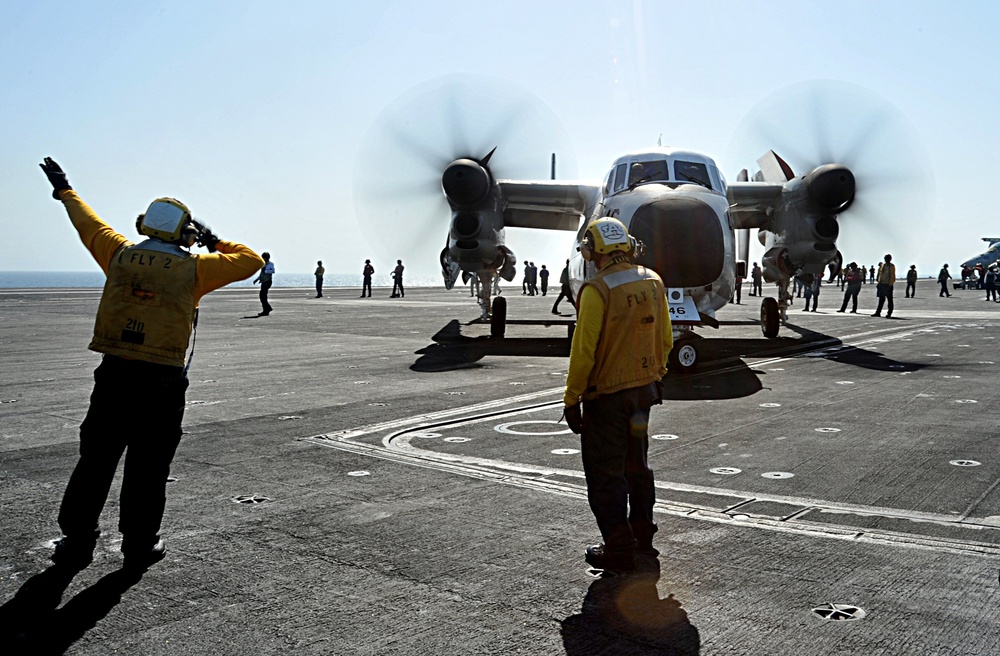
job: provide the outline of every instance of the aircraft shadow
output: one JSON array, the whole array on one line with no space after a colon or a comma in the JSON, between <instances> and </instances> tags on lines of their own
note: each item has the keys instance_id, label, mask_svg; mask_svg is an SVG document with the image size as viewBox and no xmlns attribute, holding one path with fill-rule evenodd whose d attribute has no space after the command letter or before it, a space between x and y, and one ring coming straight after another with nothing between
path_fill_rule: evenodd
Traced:
<instances>
[{"instance_id":1,"label":"aircraft shadow","mask_svg":"<svg viewBox=\"0 0 1000 656\"><path fill-rule=\"evenodd\" d=\"M469 337L461 334L461 325L458 320L452 320L431 338L435 343L415 352L421 356L409 369L420 372L440 372L477 366L477 362L487 356L568 357L570 350L570 341L566 338L512 338L494 339L487 336Z\"/></svg>"},{"instance_id":2,"label":"aircraft shadow","mask_svg":"<svg viewBox=\"0 0 1000 656\"><path fill-rule=\"evenodd\" d=\"M661 600L657 588L659 577L659 562L655 560L655 570L648 571L645 563L637 562L639 569L635 572L620 576L603 576L592 583L583 601L580 612L561 621L561 634L566 655L573 656L597 654L662 655L695 656L700 653L700 637L697 628L691 624L687 614L672 593Z\"/></svg>"},{"instance_id":3,"label":"aircraft shadow","mask_svg":"<svg viewBox=\"0 0 1000 656\"><path fill-rule=\"evenodd\" d=\"M87 588L78 593L63 606L58 608L63 595L77 572L56 564L26 580L12 599L0 607L0 644L4 645L4 654L61 654L106 616L120 601L124 592L141 580L142 573L119 570L106 575Z\"/></svg>"},{"instance_id":4,"label":"aircraft shadow","mask_svg":"<svg viewBox=\"0 0 1000 656\"><path fill-rule=\"evenodd\" d=\"M837 337L791 324L782 327L788 334L771 339L760 337L749 338L705 337L696 333L693 338L700 357L697 372L688 375L670 374L665 379L665 398L676 400L694 400L736 398L753 394L763 388L756 373L743 362L742 358L819 357L843 364L881 371L917 371L927 365L894 360L874 351L846 345ZM564 337L542 338L513 338L493 339L487 336L473 337L462 335L460 321L452 320L432 337L434 343L417 351L420 356L409 368L415 372L441 372L479 366L478 361L487 356L569 357L570 340Z\"/></svg>"}]
</instances>

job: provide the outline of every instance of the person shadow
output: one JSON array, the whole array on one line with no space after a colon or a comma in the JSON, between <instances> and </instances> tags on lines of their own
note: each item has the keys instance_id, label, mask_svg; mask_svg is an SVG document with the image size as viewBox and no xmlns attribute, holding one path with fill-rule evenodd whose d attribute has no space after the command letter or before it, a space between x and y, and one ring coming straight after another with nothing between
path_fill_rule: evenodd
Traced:
<instances>
[{"instance_id":1,"label":"person shadow","mask_svg":"<svg viewBox=\"0 0 1000 656\"><path fill-rule=\"evenodd\" d=\"M659 655L694 656L700 653L700 639L698 631L690 622L680 602L671 594L661 600L657 588L659 577L659 561L655 560L655 567L639 561L637 570L623 575L605 573L592 583L583 601L581 612L561 621L561 633L565 651L568 656Z\"/></svg>"},{"instance_id":2,"label":"person shadow","mask_svg":"<svg viewBox=\"0 0 1000 656\"><path fill-rule=\"evenodd\" d=\"M62 597L79 570L58 565L54 565L26 580L12 599L0 607L0 645L3 645L2 653L8 656L21 655L62 654L102 619L121 601L122 595L142 578L143 572L122 569L106 575L87 588L81 591L60 608Z\"/></svg>"}]
</instances>

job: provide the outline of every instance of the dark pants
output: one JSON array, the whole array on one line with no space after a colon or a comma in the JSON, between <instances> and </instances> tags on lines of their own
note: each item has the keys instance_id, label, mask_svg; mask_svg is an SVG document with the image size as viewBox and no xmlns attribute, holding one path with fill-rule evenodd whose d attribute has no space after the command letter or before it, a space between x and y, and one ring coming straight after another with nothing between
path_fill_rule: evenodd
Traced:
<instances>
[{"instance_id":1,"label":"dark pants","mask_svg":"<svg viewBox=\"0 0 1000 656\"><path fill-rule=\"evenodd\" d=\"M941 290L939 296L943 297L951 295L948 289L948 284L947 279L939 281L941 285Z\"/></svg>"},{"instance_id":2,"label":"dark pants","mask_svg":"<svg viewBox=\"0 0 1000 656\"><path fill-rule=\"evenodd\" d=\"M750 295L755 296L762 296L762 285L760 281L752 281L752 291Z\"/></svg>"},{"instance_id":3,"label":"dark pants","mask_svg":"<svg viewBox=\"0 0 1000 656\"><path fill-rule=\"evenodd\" d=\"M649 407L660 400L655 385L625 390L583 402L582 459L587 485L589 503L605 543L610 550L632 550L636 539L648 541L657 530L653 515L655 499L654 475L647 460Z\"/></svg>"},{"instance_id":4,"label":"dark pants","mask_svg":"<svg viewBox=\"0 0 1000 656\"><path fill-rule=\"evenodd\" d=\"M171 461L181 438L187 379L182 368L106 356L94 373L95 383L87 415L80 429L80 457L67 486L58 516L59 527L67 537L92 538L98 527L99 516L106 501L120 458L125 454L118 527L123 536L122 550L143 550L157 543L166 499L166 485Z\"/></svg>"},{"instance_id":5,"label":"dark pants","mask_svg":"<svg viewBox=\"0 0 1000 656\"><path fill-rule=\"evenodd\" d=\"M735 284L735 300L736 304L741 304L741 295L742 281L738 279Z\"/></svg>"},{"instance_id":6,"label":"dark pants","mask_svg":"<svg viewBox=\"0 0 1000 656\"><path fill-rule=\"evenodd\" d=\"M262 281L260 284L260 291L259 296L262 307L262 314L269 314L273 309L268 300L268 292L272 285L272 281Z\"/></svg>"},{"instance_id":7,"label":"dark pants","mask_svg":"<svg viewBox=\"0 0 1000 656\"><path fill-rule=\"evenodd\" d=\"M363 280L362 298L366 295L366 293L369 298L371 295L371 277L364 277Z\"/></svg>"},{"instance_id":8,"label":"dark pants","mask_svg":"<svg viewBox=\"0 0 1000 656\"><path fill-rule=\"evenodd\" d=\"M394 283L392 292L391 297L401 297L405 296L402 278L394 278Z\"/></svg>"},{"instance_id":9,"label":"dark pants","mask_svg":"<svg viewBox=\"0 0 1000 656\"><path fill-rule=\"evenodd\" d=\"M562 286L559 295L557 296L552 309L552 313L558 313L558 305L563 299L567 299L575 310L575 304L572 297L571 292L568 286Z\"/></svg>"},{"instance_id":10,"label":"dark pants","mask_svg":"<svg viewBox=\"0 0 1000 656\"><path fill-rule=\"evenodd\" d=\"M843 303L840 311L843 312L846 310L848 302L852 301L853 304L851 312L857 312L857 300L861 287L861 283L847 285L847 290L845 293Z\"/></svg>"},{"instance_id":11,"label":"dark pants","mask_svg":"<svg viewBox=\"0 0 1000 656\"><path fill-rule=\"evenodd\" d=\"M915 298L915 282L907 282L905 293L905 298Z\"/></svg>"},{"instance_id":12,"label":"dark pants","mask_svg":"<svg viewBox=\"0 0 1000 656\"><path fill-rule=\"evenodd\" d=\"M323 280L323 276L317 276L316 281L316 285L317 297L322 297Z\"/></svg>"},{"instance_id":13,"label":"dark pants","mask_svg":"<svg viewBox=\"0 0 1000 656\"><path fill-rule=\"evenodd\" d=\"M548 286L548 282L547 278L542 278L541 283L541 292L543 296L545 296L547 292Z\"/></svg>"},{"instance_id":14,"label":"dark pants","mask_svg":"<svg viewBox=\"0 0 1000 656\"><path fill-rule=\"evenodd\" d=\"M888 317L892 315L893 309L893 285L880 283L877 288L879 299L878 305L875 314L877 315L881 313L884 304L887 302L887 309L886 316Z\"/></svg>"}]
</instances>

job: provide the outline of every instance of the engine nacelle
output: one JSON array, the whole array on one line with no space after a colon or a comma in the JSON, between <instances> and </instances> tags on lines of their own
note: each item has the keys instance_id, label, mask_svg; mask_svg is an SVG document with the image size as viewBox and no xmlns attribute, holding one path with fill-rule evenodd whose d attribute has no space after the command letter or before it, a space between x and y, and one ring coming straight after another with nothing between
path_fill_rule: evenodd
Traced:
<instances>
[{"instance_id":1,"label":"engine nacelle","mask_svg":"<svg viewBox=\"0 0 1000 656\"><path fill-rule=\"evenodd\" d=\"M822 209L835 213L844 210L853 200L855 193L855 179L852 172L841 164L828 164L813 169L806 177L805 181L807 186L809 198Z\"/></svg>"},{"instance_id":2,"label":"engine nacelle","mask_svg":"<svg viewBox=\"0 0 1000 656\"><path fill-rule=\"evenodd\" d=\"M442 188L449 202L453 209L476 206L486 200L491 190L492 184L492 179L488 170L475 161L463 158L454 161L447 167L442 176Z\"/></svg>"}]
</instances>

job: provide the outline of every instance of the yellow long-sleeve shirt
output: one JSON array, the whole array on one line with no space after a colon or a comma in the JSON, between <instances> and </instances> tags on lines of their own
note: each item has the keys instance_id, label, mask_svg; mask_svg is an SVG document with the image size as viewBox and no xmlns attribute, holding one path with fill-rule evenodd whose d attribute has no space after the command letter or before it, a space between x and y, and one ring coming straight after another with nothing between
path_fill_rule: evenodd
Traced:
<instances>
[{"instance_id":1,"label":"yellow long-sleeve shirt","mask_svg":"<svg viewBox=\"0 0 1000 656\"><path fill-rule=\"evenodd\" d=\"M595 357L604 321L605 305L600 293L591 286L585 286L581 294L578 303L579 311L571 347L570 361L564 398L564 404L571 405L578 403L586 390L591 373L595 365ZM672 325L667 321L663 321L663 351L665 359L673 347L673 336ZM664 316L669 316L669 307L664 307Z\"/></svg>"},{"instance_id":2,"label":"yellow long-sleeve shirt","mask_svg":"<svg viewBox=\"0 0 1000 656\"><path fill-rule=\"evenodd\" d=\"M196 308L201 297L232 282L245 279L257 272L263 265L263 260L251 248L235 242L219 241L216 246L218 253L202 254L197 257L194 296ZM112 259L119 248L133 243L102 220L79 196L74 190L62 190L59 195L84 245L93 256L106 275Z\"/></svg>"}]
</instances>

